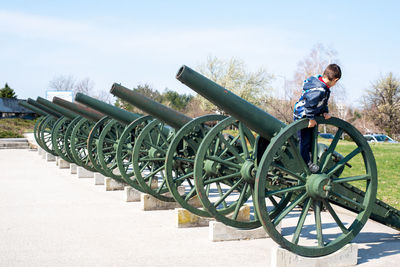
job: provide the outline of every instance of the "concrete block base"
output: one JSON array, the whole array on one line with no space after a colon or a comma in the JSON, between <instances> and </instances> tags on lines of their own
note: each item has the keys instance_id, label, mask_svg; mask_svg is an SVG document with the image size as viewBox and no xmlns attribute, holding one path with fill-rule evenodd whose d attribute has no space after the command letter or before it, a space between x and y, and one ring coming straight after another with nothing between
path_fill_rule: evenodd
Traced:
<instances>
[{"instance_id":1,"label":"concrete block base","mask_svg":"<svg viewBox=\"0 0 400 267\"><path fill-rule=\"evenodd\" d=\"M71 163L70 166L71 174L77 174L77 165L73 163Z\"/></svg>"},{"instance_id":2,"label":"concrete block base","mask_svg":"<svg viewBox=\"0 0 400 267\"><path fill-rule=\"evenodd\" d=\"M105 183L105 176L102 174L97 172L95 173L94 174L94 184L97 185L104 185Z\"/></svg>"},{"instance_id":3,"label":"concrete block base","mask_svg":"<svg viewBox=\"0 0 400 267\"><path fill-rule=\"evenodd\" d=\"M298 255L285 249L279 247L273 249L272 253L270 258L272 267L293 267L298 266L317 267L321 266L332 267L355 266L357 264L358 248L357 244L347 244L346 246L339 250L329 255L321 257L314 258L304 257Z\"/></svg>"},{"instance_id":4,"label":"concrete block base","mask_svg":"<svg viewBox=\"0 0 400 267\"><path fill-rule=\"evenodd\" d=\"M254 229L248 230L244 230L228 226L220 222L210 221L209 226L209 240L214 242L221 241L244 240L258 239L265 238L269 237L265 230L261 227ZM277 228L280 232L280 223Z\"/></svg>"},{"instance_id":5,"label":"concrete block base","mask_svg":"<svg viewBox=\"0 0 400 267\"><path fill-rule=\"evenodd\" d=\"M47 163L48 162L55 162L56 160L56 156L53 155L49 153L46 153L45 155Z\"/></svg>"},{"instance_id":6,"label":"concrete block base","mask_svg":"<svg viewBox=\"0 0 400 267\"><path fill-rule=\"evenodd\" d=\"M139 202L141 199L141 192L130 186L126 186L124 187L125 195L125 201L128 202Z\"/></svg>"},{"instance_id":7,"label":"concrete block base","mask_svg":"<svg viewBox=\"0 0 400 267\"><path fill-rule=\"evenodd\" d=\"M158 199L148 194L141 194L141 196L142 210L146 211L155 210L165 210L178 208L182 207L176 202L165 202Z\"/></svg>"},{"instance_id":8,"label":"concrete block base","mask_svg":"<svg viewBox=\"0 0 400 267\"><path fill-rule=\"evenodd\" d=\"M59 164L59 162L58 161L60 157L58 156L56 156L55 158L56 164L57 167Z\"/></svg>"},{"instance_id":9,"label":"concrete block base","mask_svg":"<svg viewBox=\"0 0 400 267\"><path fill-rule=\"evenodd\" d=\"M85 169L85 168L78 166L77 169L78 178L92 178L94 177L94 173Z\"/></svg>"},{"instance_id":10,"label":"concrete block base","mask_svg":"<svg viewBox=\"0 0 400 267\"><path fill-rule=\"evenodd\" d=\"M63 158L58 158L58 160L57 160L59 169L66 169L70 168L70 163L62 159Z\"/></svg>"},{"instance_id":11,"label":"concrete block base","mask_svg":"<svg viewBox=\"0 0 400 267\"><path fill-rule=\"evenodd\" d=\"M200 227L204 227L209 226L210 221L214 221L214 218L207 217L203 217L196 215L185 209L181 208L176 208L178 209L175 209L177 217L176 224L178 228Z\"/></svg>"},{"instance_id":12,"label":"concrete block base","mask_svg":"<svg viewBox=\"0 0 400 267\"><path fill-rule=\"evenodd\" d=\"M125 185L122 183L118 182L111 178L107 177L106 177L104 181L104 183L106 191L113 191L120 190L124 190Z\"/></svg>"}]
</instances>

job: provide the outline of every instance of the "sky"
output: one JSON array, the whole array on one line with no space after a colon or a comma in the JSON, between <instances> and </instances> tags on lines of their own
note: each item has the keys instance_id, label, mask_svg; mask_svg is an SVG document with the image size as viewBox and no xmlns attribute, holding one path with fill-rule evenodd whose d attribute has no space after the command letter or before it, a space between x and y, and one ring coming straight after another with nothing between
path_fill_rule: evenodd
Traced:
<instances>
[{"instance_id":1,"label":"sky","mask_svg":"<svg viewBox=\"0 0 400 267\"><path fill-rule=\"evenodd\" d=\"M146 83L161 91L167 88L183 93L193 93L190 89L175 79L176 72L182 64L194 68L205 62L210 55L222 59L234 58L243 60L249 72L263 67L277 78L272 85L278 93L283 89L283 79L291 80L299 62L307 56L314 45L320 43L335 50L343 73L341 83L346 88L346 104L357 106L371 83L391 71L400 77L400 29L400 1L238 1L234 0L170 1L78 1L74 0L64 1L8 1L0 0L0 88L7 82L20 98L44 96L51 80L58 75L72 76L78 80L88 78L93 81L96 90L109 91L113 83L117 82L129 88Z\"/></svg>"}]
</instances>

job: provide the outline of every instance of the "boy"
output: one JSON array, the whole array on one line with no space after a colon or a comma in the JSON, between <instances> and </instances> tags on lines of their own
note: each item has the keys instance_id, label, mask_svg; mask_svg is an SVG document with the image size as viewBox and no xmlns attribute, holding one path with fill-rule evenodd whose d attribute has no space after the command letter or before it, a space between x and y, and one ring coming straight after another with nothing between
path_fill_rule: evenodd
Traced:
<instances>
[{"instance_id":1,"label":"boy","mask_svg":"<svg viewBox=\"0 0 400 267\"><path fill-rule=\"evenodd\" d=\"M303 129L298 132L298 135L300 143L300 152L302 157L309 168L311 173L317 173L319 170L319 166L310 160L310 156L312 143L311 142L313 129L317 124L314 117L323 115L326 120L332 117L328 112L328 102L330 95L330 88L334 86L341 77L341 68L336 64L329 64L321 77L321 75L311 77L304 81L302 94L298 102L296 102L294 109L294 119L295 121L305 117L309 119L308 128Z\"/></svg>"}]
</instances>

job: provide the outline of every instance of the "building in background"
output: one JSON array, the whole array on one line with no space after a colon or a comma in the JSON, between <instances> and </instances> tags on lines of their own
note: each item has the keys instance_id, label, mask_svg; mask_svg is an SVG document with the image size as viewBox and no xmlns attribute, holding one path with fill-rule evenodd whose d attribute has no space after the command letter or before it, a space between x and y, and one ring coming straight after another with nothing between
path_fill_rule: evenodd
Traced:
<instances>
[{"instance_id":1,"label":"building in background","mask_svg":"<svg viewBox=\"0 0 400 267\"><path fill-rule=\"evenodd\" d=\"M0 98L0 119L9 118L15 118L32 119L36 118L36 113L19 105L19 101L23 101L25 100L21 100L12 98Z\"/></svg>"}]
</instances>

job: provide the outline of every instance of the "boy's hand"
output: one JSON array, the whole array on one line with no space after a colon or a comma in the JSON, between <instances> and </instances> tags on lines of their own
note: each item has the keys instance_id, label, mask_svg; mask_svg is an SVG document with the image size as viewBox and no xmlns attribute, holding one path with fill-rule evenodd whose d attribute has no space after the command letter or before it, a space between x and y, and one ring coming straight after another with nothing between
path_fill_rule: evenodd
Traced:
<instances>
[{"instance_id":1,"label":"boy's hand","mask_svg":"<svg viewBox=\"0 0 400 267\"><path fill-rule=\"evenodd\" d=\"M324 118L327 120L331 118L331 115L328 113L323 113Z\"/></svg>"},{"instance_id":2,"label":"boy's hand","mask_svg":"<svg viewBox=\"0 0 400 267\"><path fill-rule=\"evenodd\" d=\"M316 120L312 119L309 120L308 128L312 128L316 126L317 124Z\"/></svg>"}]
</instances>

